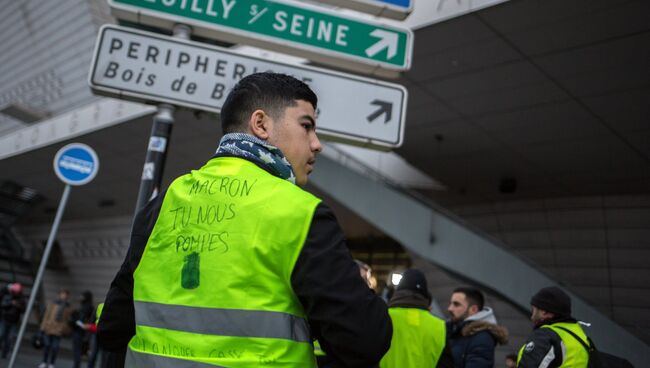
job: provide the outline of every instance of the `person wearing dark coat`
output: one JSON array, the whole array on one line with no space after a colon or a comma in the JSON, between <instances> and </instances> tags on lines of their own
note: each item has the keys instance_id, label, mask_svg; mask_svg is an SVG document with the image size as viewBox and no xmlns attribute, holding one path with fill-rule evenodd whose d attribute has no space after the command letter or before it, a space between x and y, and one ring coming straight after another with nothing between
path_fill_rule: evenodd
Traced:
<instances>
[{"instance_id":1,"label":"person wearing dark coat","mask_svg":"<svg viewBox=\"0 0 650 368\"><path fill-rule=\"evenodd\" d=\"M26 307L25 298L22 291L22 284L18 283L14 283L7 286L8 292L3 295L0 301L0 308L2 311L2 330L0 336L0 340L2 344L2 359L6 358L9 351L12 345L11 340L18 326L20 318Z\"/></svg>"},{"instance_id":2,"label":"person wearing dark coat","mask_svg":"<svg viewBox=\"0 0 650 368\"><path fill-rule=\"evenodd\" d=\"M78 309L73 312L72 317L73 333L72 337L73 341L73 368L80 368L81 358L84 352L84 343L88 340L89 336L88 330L89 330L91 324L93 324L95 319L94 314L93 297L91 291L84 291L80 299L80 305Z\"/></svg>"},{"instance_id":3,"label":"person wearing dark coat","mask_svg":"<svg viewBox=\"0 0 650 368\"><path fill-rule=\"evenodd\" d=\"M481 292L472 288L458 288L453 292L448 310L450 318L447 324L447 331L456 368L490 368L495 366L494 350L497 343L502 344L507 343L508 332L506 328L498 325L492 309L484 306L484 299Z\"/></svg>"}]
</instances>

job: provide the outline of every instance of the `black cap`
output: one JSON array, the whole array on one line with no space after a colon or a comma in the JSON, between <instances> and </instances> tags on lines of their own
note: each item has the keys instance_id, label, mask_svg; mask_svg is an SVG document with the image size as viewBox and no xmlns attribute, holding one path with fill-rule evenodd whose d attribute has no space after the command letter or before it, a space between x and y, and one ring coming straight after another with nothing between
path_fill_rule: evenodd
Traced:
<instances>
[{"instance_id":1,"label":"black cap","mask_svg":"<svg viewBox=\"0 0 650 368\"><path fill-rule=\"evenodd\" d=\"M564 291L557 287L546 287L538 291L531 299L530 304L538 308L554 314L559 317L571 317L571 299Z\"/></svg>"},{"instance_id":2,"label":"black cap","mask_svg":"<svg viewBox=\"0 0 650 368\"><path fill-rule=\"evenodd\" d=\"M402 278L396 288L396 290L404 290L402 289L412 290L418 292L427 298L431 300L431 295L428 290L428 286L426 278L423 273L419 270L415 269L408 269L402 274Z\"/></svg>"}]
</instances>

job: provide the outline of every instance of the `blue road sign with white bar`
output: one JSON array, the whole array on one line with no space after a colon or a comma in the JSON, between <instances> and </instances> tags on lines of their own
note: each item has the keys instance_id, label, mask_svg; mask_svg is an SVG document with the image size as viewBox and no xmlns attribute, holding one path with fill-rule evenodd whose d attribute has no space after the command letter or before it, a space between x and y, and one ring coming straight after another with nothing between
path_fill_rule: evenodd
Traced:
<instances>
[{"instance_id":1,"label":"blue road sign with white bar","mask_svg":"<svg viewBox=\"0 0 650 368\"><path fill-rule=\"evenodd\" d=\"M382 3L390 4L406 8L410 8L412 3L412 1L410 0L374 0L374 1Z\"/></svg>"},{"instance_id":2,"label":"blue road sign with white bar","mask_svg":"<svg viewBox=\"0 0 650 368\"><path fill-rule=\"evenodd\" d=\"M412 12L414 7L413 0L317 0L318 2L330 4L336 6L347 8L355 10L377 16L401 20L405 19Z\"/></svg>"},{"instance_id":3,"label":"blue road sign with white bar","mask_svg":"<svg viewBox=\"0 0 650 368\"><path fill-rule=\"evenodd\" d=\"M94 179L98 171L99 163L98 157L93 149L85 144L77 143L72 143L61 148L55 156L53 164L55 172L58 178L67 184L76 186L83 185Z\"/></svg>"}]
</instances>

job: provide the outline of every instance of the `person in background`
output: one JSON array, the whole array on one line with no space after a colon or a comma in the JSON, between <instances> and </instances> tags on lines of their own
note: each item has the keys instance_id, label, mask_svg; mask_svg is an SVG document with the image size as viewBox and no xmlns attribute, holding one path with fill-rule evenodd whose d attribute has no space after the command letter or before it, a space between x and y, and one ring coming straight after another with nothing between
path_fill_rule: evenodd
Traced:
<instances>
[{"instance_id":1,"label":"person in background","mask_svg":"<svg viewBox=\"0 0 650 368\"><path fill-rule=\"evenodd\" d=\"M61 289L56 300L48 304L41 326L44 336L45 342L43 360L38 368L53 368L58 354L61 337L70 334L70 328L69 324L72 312L71 308L68 301L70 293L65 289Z\"/></svg>"},{"instance_id":2,"label":"person in background","mask_svg":"<svg viewBox=\"0 0 650 368\"><path fill-rule=\"evenodd\" d=\"M97 338L97 325L103 309L104 303L99 303L96 308L93 314L94 318L94 323L90 324L88 331L90 334L90 352L88 356L88 364L87 368L94 368L96 362L99 355L101 363L102 352L99 346Z\"/></svg>"},{"instance_id":3,"label":"person in background","mask_svg":"<svg viewBox=\"0 0 650 368\"><path fill-rule=\"evenodd\" d=\"M492 368L495 364L494 351L497 343L502 344L507 343L508 333L506 328L498 325L492 309L484 306L484 296L478 289L462 287L453 291L448 309L450 319L447 324L448 336L456 368Z\"/></svg>"},{"instance_id":4,"label":"person in background","mask_svg":"<svg viewBox=\"0 0 650 368\"><path fill-rule=\"evenodd\" d=\"M517 354L515 354L514 353L506 356L505 361L505 367L508 368L516 368L517 366Z\"/></svg>"},{"instance_id":5,"label":"person in background","mask_svg":"<svg viewBox=\"0 0 650 368\"><path fill-rule=\"evenodd\" d=\"M94 323L95 319L94 314L93 297L91 291L84 291L81 296L79 308L72 313L72 326L73 332L72 336L73 346L73 368L79 368L81 363L81 358L85 351L86 343L90 338L89 330Z\"/></svg>"},{"instance_id":6,"label":"person in background","mask_svg":"<svg viewBox=\"0 0 650 368\"><path fill-rule=\"evenodd\" d=\"M0 336L0 341L2 344L2 359L6 358L8 353L12 346L12 339L17 329L20 317L25 310L26 305L22 284L16 282L9 285L6 292L0 301L0 308L2 311L2 328Z\"/></svg>"},{"instance_id":7,"label":"person in background","mask_svg":"<svg viewBox=\"0 0 650 368\"><path fill-rule=\"evenodd\" d=\"M592 343L576 319L572 318L571 299L563 290L557 287L546 287L538 291L531 299L532 312L531 317L534 327L533 333L519 351L517 366L523 368L588 367L589 355L587 346L591 347Z\"/></svg>"},{"instance_id":8,"label":"person in background","mask_svg":"<svg viewBox=\"0 0 650 368\"><path fill-rule=\"evenodd\" d=\"M434 367L453 368L453 359L446 341L446 331L445 322L429 313L432 297L428 290L427 281L423 273L416 269L410 269L405 271L394 293L388 303L390 316L393 324L393 335L390 348L379 364L381 368L409 368Z\"/></svg>"}]
</instances>

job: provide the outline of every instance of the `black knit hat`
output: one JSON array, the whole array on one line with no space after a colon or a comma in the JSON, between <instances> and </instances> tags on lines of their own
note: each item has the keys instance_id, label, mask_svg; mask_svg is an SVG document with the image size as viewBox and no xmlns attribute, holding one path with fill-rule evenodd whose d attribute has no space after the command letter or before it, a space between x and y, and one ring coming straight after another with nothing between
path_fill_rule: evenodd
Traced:
<instances>
[{"instance_id":1,"label":"black knit hat","mask_svg":"<svg viewBox=\"0 0 650 368\"><path fill-rule=\"evenodd\" d=\"M404 290L402 289L412 290L418 292L427 298L431 300L431 295L428 290L427 280L423 273L419 270L415 269L408 269L402 274L402 278L396 288L398 290Z\"/></svg>"},{"instance_id":2,"label":"black knit hat","mask_svg":"<svg viewBox=\"0 0 650 368\"><path fill-rule=\"evenodd\" d=\"M531 305L554 314L559 317L571 317L571 299L564 291L557 287L546 287L538 291L531 299Z\"/></svg>"}]
</instances>

